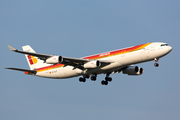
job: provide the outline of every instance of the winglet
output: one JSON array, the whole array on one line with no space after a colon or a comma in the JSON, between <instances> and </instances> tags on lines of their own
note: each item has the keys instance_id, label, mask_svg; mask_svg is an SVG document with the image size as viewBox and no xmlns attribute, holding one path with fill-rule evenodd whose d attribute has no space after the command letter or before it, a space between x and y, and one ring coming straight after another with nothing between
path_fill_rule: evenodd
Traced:
<instances>
[{"instance_id":1,"label":"winglet","mask_svg":"<svg viewBox=\"0 0 180 120\"><path fill-rule=\"evenodd\" d=\"M12 51L16 51L16 49L15 49L9 45L8 44L8 48Z\"/></svg>"}]
</instances>

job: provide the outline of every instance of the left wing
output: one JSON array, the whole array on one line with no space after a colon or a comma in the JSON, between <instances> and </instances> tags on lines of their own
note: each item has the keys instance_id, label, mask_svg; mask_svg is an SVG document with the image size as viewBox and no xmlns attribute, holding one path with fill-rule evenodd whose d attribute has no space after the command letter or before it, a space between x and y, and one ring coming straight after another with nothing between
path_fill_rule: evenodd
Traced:
<instances>
[{"instance_id":1,"label":"left wing","mask_svg":"<svg viewBox=\"0 0 180 120\"><path fill-rule=\"evenodd\" d=\"M35 70L30 70L17 68L4 68L7 69L15 70L25 72L27 74L36 74L38 72Z\"/></svg>"},{"instance_id":2,"label":"left wing","mask_svg":"<svg viewBox=\"0 0 180 120\"><path fill-rule=\"evenodd\" d=\"M24 54L26 54L38 57L40 59L49 64L55 64L60 63L66 65L73 66L75 68L83 69L85 68L84 65L89 62L91 62L85 66L90 66L94 64L94 66L100 62L101 64L106 65L110 64L111 63L115 61L105 60L95 60L91 59L75 58L69 57L59 56L44 54L38 53L34 53L26 51L22 51L15 49L12 47L8 45L8 48L12 51ZM85 67L88 68L92 68L90 67ZM93 69L93 66L92 67Z\"/></svg>"}]
</instances>

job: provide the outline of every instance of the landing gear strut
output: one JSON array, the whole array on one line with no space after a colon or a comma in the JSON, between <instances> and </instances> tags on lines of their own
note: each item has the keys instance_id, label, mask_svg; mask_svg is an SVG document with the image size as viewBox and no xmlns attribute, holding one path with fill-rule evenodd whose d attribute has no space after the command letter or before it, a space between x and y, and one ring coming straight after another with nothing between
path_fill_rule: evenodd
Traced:
<instances>
[{"instance_id":1,"label":"landing gear strut","mask_svg":"<svg viewBox=\"0 0 180 120\"><path fill-rule=\"evenodd\" d=\"M160 58L154 58L155 61L154 66L157 67L160 65L157 63L159 59Z\"/></svg>"},{"instance_id":2,"label":"landing gear strut","mask_svg":"<svg viewBox=\"0 0 180 120\"><path fill-rule=\"evenodd\" d=\"M113 78L109 77L110 73L107 73L104 81L103 79L101 82L102 85L107 85L109 84L107 83L112 81L112 79Z\"/></svg>"},{"instance_id":3,"label":"landing gear strut","mask_svg":"<svg viewBox=\"0 0 180 120\"><path fill-rule=\"evenodd\" d=\"M95 74L91 76L91 79L92 81L96 81L97 74Z\"/></svg>"}]
</instances>

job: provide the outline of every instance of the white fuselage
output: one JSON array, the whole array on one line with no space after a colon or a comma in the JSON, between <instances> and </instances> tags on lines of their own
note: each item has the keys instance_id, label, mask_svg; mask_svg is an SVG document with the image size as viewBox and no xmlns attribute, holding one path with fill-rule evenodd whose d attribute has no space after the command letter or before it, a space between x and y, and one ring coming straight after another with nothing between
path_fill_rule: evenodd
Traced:
<instances>
[{"instance_id":1,"label":"white fuselage","mask_svg":"<svg viewBox=\"0 0 180 120\"><path fill-rule=\"evenodd\" d=\"M38 72L37 73L36 75L42 77L52 78L56 78L60 79L73 77L78 76L80 76L84 74L90 74L88 75L97 74L112 72L116 70L120 69L129 65L145 62L153 60L156 58L160 58L168 54L172 49L172 47L167 45L167 47L166 44L167 43L155 42L153 43L151 43L145 47L141 49L135 51L129 52L123 51L124 53L119 54L103 58L98 59L101 60L109 60L114 62L110 64L105 66L101 66L94 69L89 69L83 70L69 66L64 66L57 68L47 70ZM165 46L161 46L164 45L165 45ZM99 55L101 55L100 53Z\"/></svg>"}]
</instances>

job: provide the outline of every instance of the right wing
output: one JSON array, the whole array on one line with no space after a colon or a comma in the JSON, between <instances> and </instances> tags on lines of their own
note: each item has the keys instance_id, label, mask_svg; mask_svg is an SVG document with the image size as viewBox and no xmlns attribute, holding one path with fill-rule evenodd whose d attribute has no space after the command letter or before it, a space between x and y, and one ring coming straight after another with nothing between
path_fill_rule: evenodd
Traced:
<instances>
[{"instance_id":1,"label":"right wing","mask_svg":"<svg viewBox=\"0 0 180 120\"><path fill-rule=\"evenodd\" d=\"M52 55L42 54L29 52L27 51L22 51L15 49L9 45L8 44L8 48L12 51L24 54L28 54L29 55L35 56L42 60L46 60L48 58L54 56Z\"/></svg>"}]
</instances>

